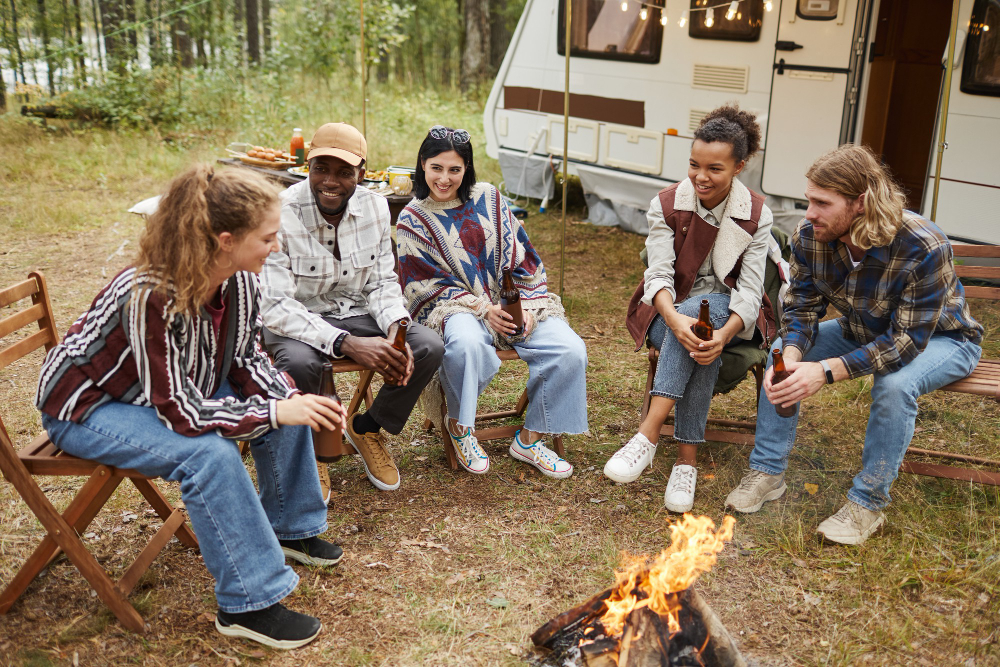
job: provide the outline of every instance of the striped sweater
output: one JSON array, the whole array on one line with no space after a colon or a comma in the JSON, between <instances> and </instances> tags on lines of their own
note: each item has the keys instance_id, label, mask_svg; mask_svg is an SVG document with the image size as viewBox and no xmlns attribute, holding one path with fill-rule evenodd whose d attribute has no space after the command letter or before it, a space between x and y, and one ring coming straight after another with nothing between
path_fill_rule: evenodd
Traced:
<instances>
[{"instance_id":1,"label":"striped sweater","mask_svg":"<svg viewBox=\"0 0 1000 667\"><path fill-rule=\"evenodd\" d=\"M257 344L261 326L259 318L259 289L256 275L238 272L223 287L222 297L226 308L218 334L204 308L198 317L168 313L173 301L154 291L155 277L129 267L117 275L95 298L90 308L72 325L61 344L50 350L42 367L35 406L54 418L81 423L98 407L112 400L155 409L166 428L190 437L213 431L232 439L253 439L276 427L276 402L297 392L290 377L275 370ZM244 400L212 398L225 377Z\"/></svg>"}]
</instances>

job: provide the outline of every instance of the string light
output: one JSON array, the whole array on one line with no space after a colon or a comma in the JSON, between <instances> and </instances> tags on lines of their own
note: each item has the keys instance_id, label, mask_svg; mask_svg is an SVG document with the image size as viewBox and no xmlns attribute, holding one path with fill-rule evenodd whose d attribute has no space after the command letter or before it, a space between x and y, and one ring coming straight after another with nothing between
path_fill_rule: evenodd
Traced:
<instances>
[{"instance_id":1,"label":"string light","mask_svg":"<svg viewBox=\"0 0 1000 667\"><path fill-rule=\"evenodd\" d=\"M739 0L733 0L730 4L725 16L727 20L732 21L736 17L737 9L738 11Z\"/></svg>"},{"instance_id":2,"label":"string light","mask_svg":"<svg viewBox=\"0 0 1000 667\"><path fill-rule=\"evenodd\" d=\"M621 4L621 9L624 13L628 11L628 5L627 1L623 1Z\"/></svg>"},{"instance_id":3,"label":"string light","mask_svg":"<svg viewBox=\"0 0 1000 667\"><path fill-rule=\"evenodd\" d=\"M688 15L688 11L684 10L681 17L678 22L678 26L682 28L684 27L687 21Z\"/></svg>"},{"instance_id":4,"label":"string light","mask_svg":"<svg viewBox=\"0 0 1000 667\"><path fill-rule=\"evenodd\" d=\"M668 23L668 17L664 10L661 13L661 17L660 22L662 26L666 26Z\"/></svg>"},{"instance_id":5,"label":"string light","mask_svg":"<svg viewBox=\"0 0 1000 667\"><path fill-rule=\"evenodd\" d=\"M705 11L705 23L704 21L706 27L711 28L714 24L714 12L713 8L707 8Z\"/></svg>"},{"instance_id":6,"label":"string light","mask_svg":"<svg viewBox=\"0 0 1000 667\"><path fill-rule=\"evenodd\" d=\"M771 0L767 0L765 3L765 8L767 12L771 12L773 8L773 4Z\"/></svg>"},{"instance_id":7,"label":"string light","mask_svg":"<svg viewBox=\"0 0 1000 667\"><path fill-rule=\"evenodd\" d=\"M648 16L648 12L645 6L643 6L640 11L640 16L641 20L645 21L646 20Z\"/></svg>"}]
</instances>

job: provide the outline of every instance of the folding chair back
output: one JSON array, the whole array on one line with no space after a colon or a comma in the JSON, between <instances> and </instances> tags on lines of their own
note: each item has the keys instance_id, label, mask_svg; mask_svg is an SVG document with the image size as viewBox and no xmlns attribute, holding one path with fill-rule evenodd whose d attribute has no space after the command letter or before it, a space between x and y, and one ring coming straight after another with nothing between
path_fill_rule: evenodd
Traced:
<instances>
[{"instance_id":1,"label":"folding chair back","mask_svg":"<svg viewBox=\"0 0 1000 667\"><path fill-rule=\"evenodd\" d=\"M46 536L0 595L0 614L6 613L39 573L62 551L79 570L123 625L134 632L144 632L144 621L126 598L156 557L173 536L190 547L197 547L197 540L185 520L185 515L170 504L150 478L131 470L121 470L68 455L58 449L43 432L20 451L15 451L0 414L0 469L47 531ZM117 582L113 581L87 550L80 536L126 477L132 482L164 522L134 562ZM0 291L0 309L31 297L31 304L0 320L0 370L43 346L47 351L59 342L44 276L32 271L28 279ZM35 475L88 477L66 510L60 515L34 479ZM36 323L39 331L15 338L14 342L3 344L3 339Z\"/></svg>"}]
</instances>

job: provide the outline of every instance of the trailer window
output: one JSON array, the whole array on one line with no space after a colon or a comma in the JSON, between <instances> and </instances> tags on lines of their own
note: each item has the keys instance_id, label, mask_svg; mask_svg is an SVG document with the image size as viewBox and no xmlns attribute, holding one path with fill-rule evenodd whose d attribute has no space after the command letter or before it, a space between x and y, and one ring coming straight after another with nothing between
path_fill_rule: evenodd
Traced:
<instances>
[{"instance_id":1,"label":"trailer window","mask_svg":"<svg viewBox=\"0 0 1000 667\"><path fill-rule=\"evenodd\" d=\"M823 21L836 19L838 13L840 0L797 0L796 9L797 16L806 20L819 20Z\"/></svg>"},{"instance_id":2,"label":"trailer window","mask_svg":"<svg viewBox=\"0 0 1000 667\"><path fill-rule=\"evenodd\" d=\"M1000 0L977 0L974 4L966 46L961 79L961 90L966 93L984 95L1000 96Z\"/></svg>"},{"instance_id":3,"label":"trailer window","mask_svg":"<svg viewBox=\"0 0 1000 667\"><path fill-rule=\"evenodd\" d=\"M764 10L764 0L741 0L732 19L727 18L729 5L715 0L690 0L689 36L693 38L738 41L759 41Z\"/></svg>"},{"instance_id":4,"label":"trailer window","mask_svg":"<svg viewBox=\"0 0 1000 667\"><path fill-rule=\"evenodd\" d=\"M659 6L645 6L638 0L572 0L571 56L649 63L658 63L660 59L663 31ZM565 0L559 0L558 53L565 56Z\"/></svg>"}]
</instances>

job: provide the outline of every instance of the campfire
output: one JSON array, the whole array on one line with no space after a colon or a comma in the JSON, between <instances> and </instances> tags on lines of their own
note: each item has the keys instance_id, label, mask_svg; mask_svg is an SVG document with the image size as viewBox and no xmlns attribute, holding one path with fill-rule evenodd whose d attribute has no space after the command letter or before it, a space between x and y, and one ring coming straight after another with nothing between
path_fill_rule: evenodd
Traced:
<instances>
[{"instance_id":1,"label":"campfire","mask_svg":"<svg viewBox=\"0 0 1000 667\"><path fill-rule=\"evenodd\" d=\"M711 569L726 542L732 538L735 519L726 515L719 530L710 518L685 515L679 522L670 525L671 545L654 558L627 557L622 571L616 573L616 584L576 607L556 617L537 630L531 637L535 645L548 651L543 664L578 667L651 667L691 665L739 666L746 664L725 627L692 586L699 576Z\"/></svg>"}]
</instances>

